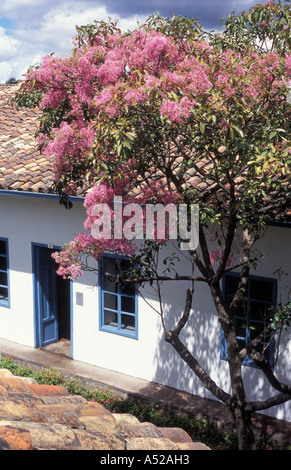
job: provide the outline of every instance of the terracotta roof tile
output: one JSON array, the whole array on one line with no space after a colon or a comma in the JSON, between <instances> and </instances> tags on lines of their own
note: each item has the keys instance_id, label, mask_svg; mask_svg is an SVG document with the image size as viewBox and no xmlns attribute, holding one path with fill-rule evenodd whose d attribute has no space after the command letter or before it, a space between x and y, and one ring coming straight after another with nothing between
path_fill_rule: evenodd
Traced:
<instances>
[{"instance_id":1,"label":"terracotta roof tile","mask_svg":"<svg viewBox=\"0 0 291 470\"><path fill-rule=\"evenodd\" d=\"M0 450L146 450L210 450L204 444L194 443L186 432L178 428L161 428L149 423L141 423L132 415L111 413L98 403L88 401L83 397L69 394L63 386L45 385L38 384L34 379L28 378L14 377L11 372L5 369L0 369Z\"/></svg>"},{"instance_id":2,"label":"terracotta roof tile","mask_svg":"<svg viewBox=\"0 0 291 470\"><path fill-rule=\"evenodd\" d=\"M19 85L0 85L0 189L5 190L30 191L32 192L53 193L53 162L49 160L43 155L39 151L35 135L39 124L40 112L26 108L22 108L17 110L8 102L9 98L13 96Z\"/></svg>"},{"instance_id":3,"label":"terracotta roof tile","mask_svg":"<svg viewBox=\"0 0 291 470\"><path fill-rule=\"evenodd\" d=\"M54 177L53 162L39 151L35 135L38 129L39 121L41 115L40 111L23 108L16 110L8 101L15 93L19 85L0 85L0 190L8 190L45 193L54 193L53 185ZM191 167L185 174L185 188L195 188L202 194L209 193L208 198L211 203L211 198L217 199L219 193L216 185L212 179L206 180L202 182L200 178ZM160 179L166 183L164 175L155 168L149 168L144 176L138 178L138 186L133 192L138 194L141 186L151 184L152 180ZM290 222L290 208L285 193L279 197L282 201L282 210L287 209L283 218ZM180 166L183 157L170 155L171 164L174 171ZM201 165L206 174L212 164L203 160L196 165ZM87 191L86 184L83 189L79 188L76 193L82 197ZM270 197L277 198L277 194L272 195L263 202L268 206ZM279 220L283 217L279 211L274 218ZM223 148L219 149L223 153Z\"/></svg>"}]
</instances>

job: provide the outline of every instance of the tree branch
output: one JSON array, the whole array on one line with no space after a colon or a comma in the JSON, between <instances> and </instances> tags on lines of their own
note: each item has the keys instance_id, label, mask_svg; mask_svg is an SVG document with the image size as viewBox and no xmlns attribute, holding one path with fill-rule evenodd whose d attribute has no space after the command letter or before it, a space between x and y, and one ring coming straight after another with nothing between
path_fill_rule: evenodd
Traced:
<instances>
[{"instance_id":1,"label":"tree branch","mask_svg":"<svg viewBox=\"0 0 291 470\"><path fill-rule=\"evenodd\" d=\"M207 389L217 398L227 405L230 405L231 401L231 396L222 390L211 378L208 374L202 367L177 336L174 331L169 331L165 336L165 340L173 346L182 359L189 367L202 382Z\"/></svg>"},{"instance_id":2,"label":"tree branch","mask_svg":"<svg viewBox=\"0 0 291 470\"><path fill-rule=\"evenodd\" d=\"M268 380L271 385L278 391L281 393L289 395L289 399L291 399L291 385L288 385L280 382L275 376L270 366L266 360L262 358L259 359L261 360L256 360L256 357L253 357L257 366L259 366Z\"/></svg>"},{"instance_id":3,"label":"tree branch","mask_svg":"<svg viewBox=\"0 0 291 470\"><path fill-rule=\"evenodd\" d=\"M183 328L187 322L188 321L191 309L193 296L194 290L193 288L189 288L188 290L187 288L186 301L184 311L182 316L173 331L174 334L178 336Z\"/></svg>"},{"instance_id":4,"label":"tree branch","mask_svg":"<svg viewBox=\"0 0 291 470\"><path fill-rule=\"evenodd\" d=\"M228 312L231 318L235 314L243 297L245 293L248 281L250 267L249 262L250 260L251 248L254 242L252 238L247 229L243 230L243 255L242 264L243 264L242 268L238 287L233 299L229 307Z\"/></svg>"},{"instance_id":5,"label":"tree branch","mask_svg":"<svg viewBox=\"0 0 291 470\"><path fill-rule=\"evenodd\" d=\"M246 410L253 411L258 411L267 409L271 407L280 405L281 404L285 403L290 400L290 394L287 394L281 393L277 395L264 400L252 402L249 402L246 406Z\"/></svg>"}]
</instances>

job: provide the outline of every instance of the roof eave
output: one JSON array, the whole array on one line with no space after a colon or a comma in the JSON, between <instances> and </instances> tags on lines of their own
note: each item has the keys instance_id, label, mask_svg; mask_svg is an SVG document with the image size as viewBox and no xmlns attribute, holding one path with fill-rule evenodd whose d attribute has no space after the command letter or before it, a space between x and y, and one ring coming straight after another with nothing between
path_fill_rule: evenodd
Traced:
<instances>
[{"instance_id":1,"label":"roof eave","mask_svg":"<svg viewBox=\"0 0 291 470\"><path fill-rule=\"evenodd\" d=\"M60 196L56 194L52 193L44 193L38 192L22 191L10 190L0 189L0 197L1 195L8 196L14 196L31 197L49 199L60 199ZM73 202L84 201L84 197L82 196L70 196L69 195L68 200Z\"/></svg>"}]
</instances>

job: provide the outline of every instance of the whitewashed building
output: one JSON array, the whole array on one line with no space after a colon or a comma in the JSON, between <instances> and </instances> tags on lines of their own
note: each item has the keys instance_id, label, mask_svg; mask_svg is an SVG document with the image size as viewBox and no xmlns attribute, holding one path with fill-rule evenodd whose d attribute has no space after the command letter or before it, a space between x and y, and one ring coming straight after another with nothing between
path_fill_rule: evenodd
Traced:
<instances>
[{"instance_id":1,"label":"whitewashed building","mask_svg":"<svg viewBox=\"0 0 291 470\"><path fill-rule=\"evenodd\" d=\"M122 292L107 281L98 279L96 274L86 273L77 281L64 280L56 275L56 267L51 257L52 253L74 238L75 234L83 230L85 215L82 196L73 198L73 209L66 210L51 189L53 176L52 165L44 156L38 153L34 137L38 121L38 113L25 109L17 111L7 104L7 96L15 91L13 86L3 85L0 89L0 338L36 348L65 338L71 341L71 355L73 359L172 387L205 397L214 398L177 355L171 346L164 341L162 327L159 316L143 299L128 288L126 292ZM223 339L214 306L206 285L196 283L192 318L182 335L187 345L214 380L228 392L230 386ZM290 238L290 223L270 225L259 247L266 259L251 273L249 297L254 304L269 305L278 303L281 294L284 303L290 294L291 259ZM180 282L166 285L164 297L167 327L171 328L180 316L185 302L187 283ZM275 392L252 363L245 363L244 376L249 400L266 398ZM291 360L291 333L290 328L284 335L275 371L279 379L290 384ZM266 414L291 422L291 402L268 410ZM224 280L225 297L231 296L231 289L235 282L235 274L231 273ZM279 267L289 274L280 285L274 274ZM157 301L149 287L144 289L143 294L154 307ZM190 264L181 262L181 272L190 274ZM106 262L110 268L111 260L107 258Z\"/></svg>"}]
</instances>

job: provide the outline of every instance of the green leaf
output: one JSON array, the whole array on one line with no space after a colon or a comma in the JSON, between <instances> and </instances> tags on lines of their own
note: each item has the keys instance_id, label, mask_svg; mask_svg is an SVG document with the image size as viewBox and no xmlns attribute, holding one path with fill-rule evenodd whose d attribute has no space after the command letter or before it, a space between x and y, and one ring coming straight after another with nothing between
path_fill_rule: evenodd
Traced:
<instances>
[{"instance_id":1,"label":"green leaf","mask_svg":"<svg viewBox=\"0 0 291 470\"><path fill-rule=\"evenodd\" d=\"M276 131L272 131L269 136L270 140L274 138L277 134L277 132Z\"/></svg>"},{"instance_id":2,"label":"green leaf","mask_svg":"<svg viewBox=\"0 0 291 470\"><path fill-rule=\"evenodd\" d=\"M200 131L203 135L205 132L205 126L201 121L199 125Z\"/></svg>"}]
</instances>

